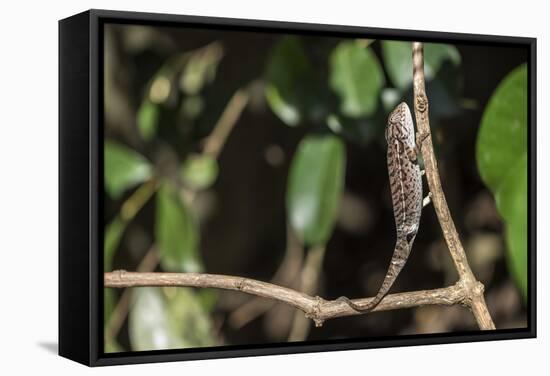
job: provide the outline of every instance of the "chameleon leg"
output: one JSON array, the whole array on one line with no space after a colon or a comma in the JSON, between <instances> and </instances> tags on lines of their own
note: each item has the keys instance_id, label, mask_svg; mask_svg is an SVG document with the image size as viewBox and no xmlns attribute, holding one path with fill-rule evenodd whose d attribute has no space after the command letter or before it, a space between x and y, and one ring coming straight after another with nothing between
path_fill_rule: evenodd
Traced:
<instances>
[{"instance_id":1,"label":"chameleon leg","mask_svg":"<svg viewBox=\"0 0 550 376\"><path fill-rule=\"evenodd\" d=\"M421 152L421 148L423 141L430 135L429 131L428 133L423 133L417 132L416 137L416 142L414 147L406 146L405 147L405 151L408 158L412 163L417 163L418 156Z\"/></svg>"},{"instance_id":2,"label":"chameleon leg","mask_svg":"<svg viewBox=\"0 0 550 376\"><path fill-rule=\"evenodd\" d=\"M418 152L416 147L412 148L413 147L406 147L405 145L405 150L407 157L412 163L417 164L418 162L417 158Z\"/></svg>"},{"instance_id":3,"label":"chameleon leg","mask_svg":"<svg viewBox=\"0 0 550 376\"><path fill-rule=\"evenodd\" d=\"M430 191L427 196L423 199L423 208L430 204L431 202L432 193Z\"/></svg>"}]
</instances>

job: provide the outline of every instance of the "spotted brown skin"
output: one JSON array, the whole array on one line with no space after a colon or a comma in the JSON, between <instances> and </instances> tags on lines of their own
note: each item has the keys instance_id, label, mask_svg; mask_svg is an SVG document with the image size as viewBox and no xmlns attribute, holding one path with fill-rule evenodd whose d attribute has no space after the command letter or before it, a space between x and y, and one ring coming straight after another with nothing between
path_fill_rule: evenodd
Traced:
<instances>
[{"instance_id":1,"label":"spotted brown skin","mask_svg":"<svg viewBox=\"0 0 550 376\"><path fill-rule=\"evenodd\" d=\"M339 298L345 301L355 310L361 312L372 310L383 298L389 291L406 262L418 231L423 204L422 184L421 171L417 162L418 149L415 142L415 135L413 122L410 110L406 103L400 103L392 112L389 117L385 132L385 136L387 143L387 162L391 195L396 228L396 243L389 267L378 293L366 306L358 306L345 297Z\"/></svg>"}]
</instances>

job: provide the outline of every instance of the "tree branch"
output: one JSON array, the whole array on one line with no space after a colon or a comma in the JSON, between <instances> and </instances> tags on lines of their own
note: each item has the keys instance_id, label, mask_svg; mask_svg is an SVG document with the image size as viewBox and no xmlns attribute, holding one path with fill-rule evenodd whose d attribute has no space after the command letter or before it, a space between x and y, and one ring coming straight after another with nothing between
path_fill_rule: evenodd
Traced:
<instances>
[{"instance_id":1,"label":"tree branch","mask_svg":"<svg viewBox=\"0 0 550 376\"><path fill-rule=\"evenodd\" d=\"M180 287L216 288L237 291L275 300L288 304L304 312L307 317L312 319L318 327L325 321L333 318L360 314L351 308L346 302L335 300L329 301L317 296L311 296L295 290L281 286L248 278L223 275L200 273L151 273L129 272L121 270L104 274L104 288L120 288L153 286L160 287L165 286ZM383 311L429 305L444 305L449 306L464 303L469 295L469 291L465 290L462 284L458 283L452 286L444 288L387 295L372 311ZM354 299L353 302L360 305L367 305L372 298Z\"/></svg>"},{"instance_id":2,"label":"tree branch","mask_svg":"<svg viewBox=\"0 0 550 376\"><path fill-rule=\"evenodd\" d=\"M473 313L480 328L484 330L496 329L488 311L483 295L484 288L483 284L477 281L470 268L461 242L449 209L442 187L436 159L432 144L428 110L429 104L425 89L423 43L413 42L413 80L415 117L421 140L421 149L429 188L432 195L432 200L444 237L460 279L458 283L462 285L467 294L466 303Z\"/></svg>"},{"instance_id":3,"label":"tree branch","mask_svg":"<svg viewBox=\"0 0 550 376\"><path fill-rule=\"evenodd\" d=\"M483 294L484 285L475 279L467 260L466 255L450 213L442 187L431 138L428 111L428 100L425 89L423 43L414 42L413 47L413 68L414 108L417 125L421 138L421 150L433 204L447 245L460 279L455 285L444 288L387 295L372 311L384 311L430 305L464 305L471 310L480 328L484 330L496 329L486 306ZM282 286L241 277L198 273L152 273L116 271L104 274L104 287L109 288L118 288L152 286L171 286L226 289L250 294L288 304L304 312L307 317L313 319L317 327L321 326L326 319L361 314L350 307L346 302L338 300L330 301ZM206 152L216 156L224 142L216 139L220 136L224 140L232 126L223 127L205 146ZM238 92L231 102L239 115L248 99L242 92ZM238 117L227 114L220 119L220 123L233 124ZM356 305L366 305L374 298L354 299Z\"/></svg>"}]
</instances>

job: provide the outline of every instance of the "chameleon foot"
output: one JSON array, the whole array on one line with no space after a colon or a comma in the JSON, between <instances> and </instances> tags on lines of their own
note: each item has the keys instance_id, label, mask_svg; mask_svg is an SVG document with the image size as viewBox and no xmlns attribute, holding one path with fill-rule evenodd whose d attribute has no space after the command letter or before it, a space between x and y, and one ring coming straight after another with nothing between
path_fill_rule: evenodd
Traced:
<instances>
[{"instance_id":1,"label":"chameleon foot","mask_svg":"<svg viewBox=\"0 0 550 376\"><path fill-rule=\"evenodd\" d=\"M430 191L427 196L423 199L423 208L430 204L431 202L432 193Z\"/></svg>"}]
</instances>

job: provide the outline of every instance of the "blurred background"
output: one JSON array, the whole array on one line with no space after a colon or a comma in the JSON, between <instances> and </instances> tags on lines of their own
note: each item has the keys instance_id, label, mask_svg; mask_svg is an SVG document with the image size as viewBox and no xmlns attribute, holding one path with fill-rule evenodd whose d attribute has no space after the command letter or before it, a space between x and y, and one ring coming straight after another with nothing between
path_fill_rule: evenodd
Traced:
<instances>
[{"instance_id":1,"label":"blurred background","mask_svg":"<svg viewBox=\"0 0 550 376\"><path fill-rule=\"evenodd\" d=\"M106 24L104 31L104 270L203 272L233 275L269 281L332 300L342 295L355 298L375 295L386 272L395 245L395 229L387 175L384 129L389 112L402 100L412 106L411 42L166 27ZM425 44L425 64L432 133L444 191L474 274L486 287L486 300L497 329L526 327L527 250L527 50L509 45ZM316 329L301 311L254 296L221 290L179 288L104 289L105 352L302 341L477 330L477 325L467 308L430 306L333 319ZM411 256L390 292L438 288L456 283L457 277L432 206L425 208Z\"/></svg>"}]
</instances>

